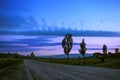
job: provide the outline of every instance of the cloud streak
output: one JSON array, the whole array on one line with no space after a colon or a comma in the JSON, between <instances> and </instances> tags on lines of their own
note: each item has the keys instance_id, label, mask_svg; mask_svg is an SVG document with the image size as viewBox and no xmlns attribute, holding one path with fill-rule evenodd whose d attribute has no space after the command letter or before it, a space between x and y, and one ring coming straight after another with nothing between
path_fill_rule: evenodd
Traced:
<instances>
[{"instance_id":1,"label":"cloud streak","mask_svg":"<svg viewBox=\"0 0 120 80\"><path fill-rule=\"evenodd\" d=\"M120 32L103 31L87 30L81 30L73 29L69 27L69 28L62 27L58 27L55 25L47 25L46 20L44 18L41 20L42 22L43 23L39 24L38 23L34 18L33 16L26 17L26 16L17 15L1 14L0 15L0 35L22 35L37 36L63 36L67 33L71 33L74 36L90 36L105 37L120 37ZM83 23L84 22L80 23L83 24ZM74 22L73 24L75 24Z\"/></svg>"},{"instance_id":2,"label":"cloud streak","mask_svg":"<svg viewBox=\"0 0 120 80\"><path fill-rule=\"evenodd\" d=\"M50 31L52 30L46 31L42 30L41 32L41 30L33 31L32 30L28 31L0 31L0 35L20 35L35 36L63 36L68 33L70 33L74 36L83 36L98 37L120 37L120 33L118 32L103 31L96 31L86 30L82 31L84 30L78 30L66 29L62 28L64 29L60 29L55 31Z\"/></svg>"},{"instance_id":3,"label":"cloud streak","mask_svg":"<svg viewBox=\"0 0 120 80\"><path fill-rule=\"evenodd\" d=\"M0 14L0 28L1 26L0 30L3 31L14 31L12 32L17 31L22 31L26 30L24 31L30 30L34 30L38 29L39 24L37 23L35 19L31 16L27 17L19 15L12 15L4 14Z\"/></svg>"},{"instance_id":4,"label":"cloud streak","mask_svg":"<svg viewBox=\"0 0 120 80\"><path fill-rule=\"evenodd\" d=\"M26 51L32 50L36 51L34 50L46 50L44 51L54 50L53 46L54 48L56 46L62 49L61 42L56 41L58 42L55 41L57 40L53 41L56 37L50 37L40 36L42 37L38 37L30 39L14 39L11 41L0 41L0 52L3 51L7 51L12 50L10 51L15 50L15 51L19 50L17 51L23 50L24 52L26 48ZM87 45L87 50L102 50L101 46L102 48L101 44L97 45L99 44L92 44L94 45L88 44ZM76 49L78 50L80 48L79 45L81 43L73 42L73 50L77 50ZM112 48L108 48L108 50L114 50L114 48L110 47ZM115 45L118 46L119 48L119 45ZM61 40L62 42L62 39ZM46 48L47 47L49 48Z\"/></svg>"}]
</instances>

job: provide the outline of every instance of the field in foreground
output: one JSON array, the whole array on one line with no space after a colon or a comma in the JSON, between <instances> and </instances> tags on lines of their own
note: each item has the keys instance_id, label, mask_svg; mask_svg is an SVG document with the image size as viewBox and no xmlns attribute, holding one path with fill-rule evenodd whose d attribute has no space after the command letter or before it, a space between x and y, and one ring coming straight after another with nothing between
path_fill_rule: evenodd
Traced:
<instances>
[{"instance_id":1,"label":"field in foreground","mask_svg":"<svg viewBox=\"0 0 120 80\"><path fill-rule=\"evenodd\" d=\"M12 78L15 78L15 74L18 69L19 66L23 63L22 59L10 58L0 58L0 80L4 79L5 80L6 80L6 75L8 78L8 80Z\"/></svg>"},{"instance_id":2,"label":"field in foreground","mask_svg":"<svg viewBox=\"0 0 120 80\"><path fill-rule=\"evenodd\" d=\"M33 58L37 60L33 60L23 59L25 60L20 59L8 58L3 58L5 59L0 59L0 65L5 66L0 68L0 80L119 80L120 78L120 63L119 65L120 61L119 59L114 59L110 58L104 60L106 61L103 63L101 63L100 59L94 58L88 58L86 59L86 63L83 67L83 59L67 59L69 60L63 59L55 59L49 58L51 59L39 58ZM108 67L106 68L96 68L98 67ZM115 68L113 69L107 69L109 68ZM65 65L68 64L70 65ZM78 66L75 66L76 65ZM93 67L94 66L96 67Z\"/></svg>"},{"instance_id":3,"label":"field in foreground","mask_svg":"<svg viewBox=\"0 0 120 80\"><path fill-rule=\"evenodd\" d=\"M5 76L4 79L0 79L1 80L119 80L120 78L120 70L113 69L101 68L92 67L84 66L78 66L70 65L60 64L50 63L40 62L33 60L24 60L24 62L19 68L16 73L15 72L13 77L11 77Z\"/></svg>"}]
</instances>

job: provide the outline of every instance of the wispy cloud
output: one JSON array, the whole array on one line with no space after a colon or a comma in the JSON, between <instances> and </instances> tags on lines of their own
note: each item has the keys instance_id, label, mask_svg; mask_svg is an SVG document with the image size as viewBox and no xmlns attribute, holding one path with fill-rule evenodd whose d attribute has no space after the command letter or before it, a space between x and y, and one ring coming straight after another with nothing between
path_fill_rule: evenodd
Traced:
<instances>
[{"instance_id":1,"label":"wispy cloud","mask_svg":"<svg viewBox=\"0 0 120 80\"><path fill-rule=\"evenodd\" d=\"M41 30L43 31L39 30L33 31L34 30L24 31L0 31L0 35L21 35L36 36L63 36L68 33L70 33L74 36L84 36L99 37L120 37L120 33L118 32L104 31L98 31L86 30L82 31L84 30L77 30L67 29L61 28L63 29L54 30L56 31L50 31L52 30L47 31Z\"/></svg>"},{"instance_id":2,"label":"wispy cloud","mask_svg":"<svg viewBox=\"0 0 120 80\"><path fill-rule=\"evenodd\" d=\"M11 52L27 52L41 50L49 51L50 50L54 50L50 48L44 48L47 47L59 46L62 44L60 43L53 43L55 42L51 43L51 40L52 42L51 38L56 38L54 37L48 37L42 36L37 38L32 39L34 38L30 39L15 39L11 41L0 41L0 52L3 52L1 51L6 52L4 51Z\"/></svg>"},{"instance_id":3,"label":"wispy cloud","mask_svg":"<svg viewBox=\"0 0 120 80\"><path fill-rule=\"evenodd\" d=\"M47 25L46 20L44 18L40 21L42 22L38 24L38 23L34 18L33 16L25 17L27 16L16 15L0 14L0 35L9 35L7 34L12 35L28 35L33 36L31 35L38 36L43 36L41 35L45 36L49 35L50 36L63 36L67 33L71 33L74 36L90 36L105 37L103 36L108 37L120 37L120 32L104 31L87 30L79 30L71 28L72 27L66 28L65 26L63 27L58 27L55 25ZM73 24L70 25L73 25L76 23L74 21ZM81 22L81 25L83 25L83 22Z\"/></svg>"},{"instance_id":4,"label":"wispy cloud","mask_svg":"<svg viewBox=\"0 0 120 80\"><path fill-rule=\"evenodd\" d=\"M31 16L27 17L19 15L14 15L4 14L0 14L0 28L1 26L0 30L3 31L21 31L34 30L38 29L39 24L37 23L35 19Z\"/></svg>"},{"instance_id":5,"label":"wispy cloud","mask_svg":"<svg viewBox=\"0 0 120 80\"><path fill-rule=\"evenodd\" d=\"M38 48L0 48L0 52L31 52L41 50Z\"/></svg>"}]
</instances>

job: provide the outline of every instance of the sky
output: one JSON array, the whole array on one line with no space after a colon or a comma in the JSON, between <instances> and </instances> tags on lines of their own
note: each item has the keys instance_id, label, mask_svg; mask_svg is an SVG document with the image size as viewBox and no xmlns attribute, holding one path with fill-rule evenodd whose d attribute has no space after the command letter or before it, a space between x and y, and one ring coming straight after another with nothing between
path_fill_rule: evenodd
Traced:
<instances>
[{"instance_id":1,"label":"sky","mask_svg":"<svg viewBox=\"0 0 120 80\"><path fill-rule=\"evenodd\" d=\"M75 39L75 43L82 40L82 37L90 37L90 41L94 41L92 37L118 37L116 41L113 41L117 44L112 45L116 47L120 45L116 43L116 42L120 41L119 39L120 35L120 4L120 0L0 0L0 48L0 52L22 52L23 54L27 54L26 52L30 53L32 51L37 53L38 55L43 53L48 54L54 53L52 54L60 53L64 53L60 50L62 50L60 46L63 38L66 33L70 33L79 40L77 41ZM78 48L74 48L74 50L80 48L78 43L77 44ZM56 46L60 45L56 48L58 49L54 49L55 45ZM57 38L58 38L57 42L53 40ZM81 38L79 38L77 37L81 37ZM103 43L100 44L103 45ZM110 41L112 40L111 38ZM53 49L51 46L52 45Z\"/></svg>"}]
</instances>

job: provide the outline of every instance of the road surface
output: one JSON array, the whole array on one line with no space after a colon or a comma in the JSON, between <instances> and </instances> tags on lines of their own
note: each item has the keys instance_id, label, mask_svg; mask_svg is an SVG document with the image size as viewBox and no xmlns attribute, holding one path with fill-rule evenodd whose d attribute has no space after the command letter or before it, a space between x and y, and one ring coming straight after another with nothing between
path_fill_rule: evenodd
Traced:
<instances>
[{"instance_id":1,"label":"road surface","mask_svg":"<svg viewBox=\"0 0 120 80\"><path fill-rule=\"evenodd\" d=\"M32 60L24 60L24 64L21 67L17 74L18 75L20 75L15 79L20 80L120 80L120 70L111 69L103 68L90 67L86 66L76 66L70 65L58 64L48 63L40 62Z\"/></svg>"}]
</instances>

